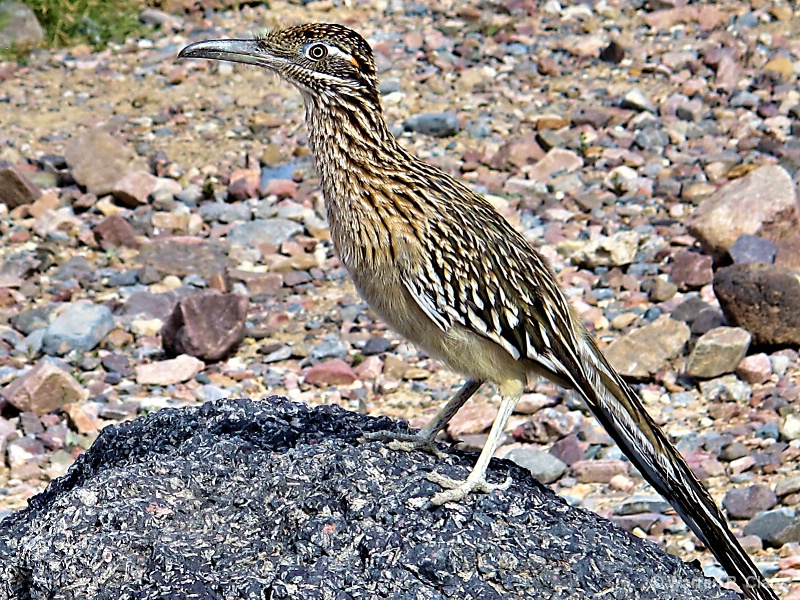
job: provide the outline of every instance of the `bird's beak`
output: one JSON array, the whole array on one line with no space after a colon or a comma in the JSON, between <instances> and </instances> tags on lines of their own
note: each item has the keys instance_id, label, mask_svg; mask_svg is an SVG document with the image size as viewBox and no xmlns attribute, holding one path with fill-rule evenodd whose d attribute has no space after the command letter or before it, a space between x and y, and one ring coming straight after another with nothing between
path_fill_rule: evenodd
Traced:
<instances>
[{"instance_id":1,"label":"bird's beak","mask_svg":"<svg viewBox=\"0 0 800 600\"><path fill-rule=\"evenodd\" d=\"M229 39L231 40L211 40L194 43L182 49L178 54L178 58L199 58L244 63L272 69L278 68L284 61L270 54L263 49L256 40Z\"/></svg>"}]
</instances>

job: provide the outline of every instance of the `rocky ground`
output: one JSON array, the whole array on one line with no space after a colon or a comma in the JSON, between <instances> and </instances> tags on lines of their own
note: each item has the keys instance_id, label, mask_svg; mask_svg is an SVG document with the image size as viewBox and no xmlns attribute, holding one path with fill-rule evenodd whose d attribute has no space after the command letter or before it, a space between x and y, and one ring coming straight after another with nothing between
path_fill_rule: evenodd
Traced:
<instances>
[{"instance_id":1,"label":"rocky ground","mask_svg":"<svg viewBox=\"0 0 800 600\"><path fill-rule=\"evenodd\" d=\"M150 36L95 53L86 48L34 53L24 65L0 62L0 382L2 389L0 492L5 512L20 508L89 446L101 428L167 406L189 405L220 397L280 394L310 403L330 403L422 424L460 384L457 377L389 331L361 301L333 255L297 92L256 68L200 61L175 61L175 54L191 40L244 36L263 27L313 20L350 24L375 48L386 117L405 147L480 190L550 260L577 311L621 372L636 381L645 403L724 507L738 533L784 598L800 598L799 389L800 221L797 188L800 171L799 10L790 2L759 0L688 4L679 1L568 3L347 2L323 0L198 13L142 13L158 27ZM595 510L685 559L700 558L710 574L723 575L679 519L651 491L577 400L541 382L522 399L500 454L514 459L575 504ZM447 433L469 447L480 447L497 405L487 388L455 418Z\"/></svg>"}]
</instances>

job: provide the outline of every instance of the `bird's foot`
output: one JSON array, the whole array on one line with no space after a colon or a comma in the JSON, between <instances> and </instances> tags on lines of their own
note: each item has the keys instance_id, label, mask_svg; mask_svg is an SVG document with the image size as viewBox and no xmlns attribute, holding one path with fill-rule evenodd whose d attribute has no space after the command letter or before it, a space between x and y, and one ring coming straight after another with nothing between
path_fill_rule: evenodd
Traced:
<instances>
[{"instance_id":1,"label":"bird's foot","mask_svg":"<svg viewBox=\"0 0 800 600\"><path fill-rule=\"evenodd\" d=\"M434 442L434 440L425 435L393 432L389 431L380 431L363 434L365 439L371 441L380 441L389 442L387 445L390 449L402 451L412 451L421 450L429 453L439 458L443 458L447 455L439 449Z\"/></svg>"},{"instance_id":2,"label":"bird's foot","mask_svg":"<svg viewBox=\"0 0 800 600\"><path fill-rule=\"evenodd\" d=\"M502 484L493 484L486 481L484 474L477 474L471 473L466 480L459 480L448 477L434 471L428 474L427 478L428 480L441 486L446 489L437 493L432 497L431 502L435 505L442 505L449 502L456 502L460 501L473 492L489 493L496 490L504 490L508 489L512 481L510 476Z\"/></svg>"}]
</instances>

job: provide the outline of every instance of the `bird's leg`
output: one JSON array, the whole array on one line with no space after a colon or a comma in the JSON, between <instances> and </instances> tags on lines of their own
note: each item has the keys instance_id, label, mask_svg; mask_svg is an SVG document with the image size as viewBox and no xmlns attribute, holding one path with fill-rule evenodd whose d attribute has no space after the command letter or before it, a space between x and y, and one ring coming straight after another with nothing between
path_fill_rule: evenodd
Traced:
<instances>
[{"instance_id":1,"label":"bird's leg","mask_svg":"<svg viewBox=\"0 0 800 600\"><path fill-rule=\"evenodd\" d=\"M389 440L389 448L396 450L411 451L421 449L429 452L438 457L444 456L442 452L437 449L434 442L438 434L447 424L457 412L474 394L484 382L479 380L469 379L426 426L416 433L408 434L385 431L364 434L366 440Z\"/></svg>"},{"instance_id":2,"label":"bird's leg","mask_svg":"<svg viewBox=\"0 0 800 600\"><path fill-rule=\"evenodd\" d=\"M485 477L488 466L503 433L508 420L514 409L524 389L524 383L512 380L500 386L501 398L501 404L487 439L480 455L475 465L465 480L458 480L447 477L432 471L428 476L429 480L440 485L446 489L434 495L430 502L436 505L460 501L473 491L488 493L496 489L504 490L510 486L511 478L500 484L490 484Z\"/></svg>"}]
</instances>

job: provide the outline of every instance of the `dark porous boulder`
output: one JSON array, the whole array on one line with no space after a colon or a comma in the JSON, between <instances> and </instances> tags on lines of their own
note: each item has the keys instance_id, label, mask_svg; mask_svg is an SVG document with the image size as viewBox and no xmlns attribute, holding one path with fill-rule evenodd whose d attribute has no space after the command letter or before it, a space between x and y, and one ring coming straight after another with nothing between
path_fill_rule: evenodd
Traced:
<instances>
[{"instance_id":1,"label":"dark porous boulder","mask_svg":"<svg viewBox=\"0 0 800 600\"><path fill-rule=\"evenodd\" d=\"M752 335L754 347L795 347L800 344L800 275L794 271L780 266L761 263L734 264L716 271L713 284L714 291L727 318L731 324L745 329Z\"/></svg>"},{"instance_id":2,"label":"dark porous boulder","mask_svg":"<svg viewBox=\"0 0 800 600\"><path fill-rule=\"evenodd\" d=\"M514 481L509 491L470 496L464 503L433 508L428 500L438 488L424 477L435 467L450 475L464 475L476 456L457 452L442 460L420 452L391 451L383 443L360 441L361 432L404 427L388 419L367 417L327 405L312 409L274 396L266 401L222 400L191 408L162 410L137 420L105 429L67 475L50 483L46 491L30 500L30 506L0 523L0 597L13 599L98 598L118 600L213 599L419 599L579 598L650 599L681 598L734 600L739 596L703 576L702 572L590 512L571 507L509 461L493 461L489 478L498 481L510 474Z\"/></svg>"}]
</instances>

